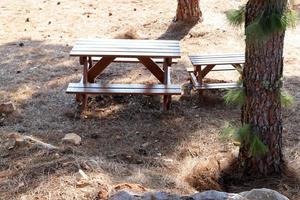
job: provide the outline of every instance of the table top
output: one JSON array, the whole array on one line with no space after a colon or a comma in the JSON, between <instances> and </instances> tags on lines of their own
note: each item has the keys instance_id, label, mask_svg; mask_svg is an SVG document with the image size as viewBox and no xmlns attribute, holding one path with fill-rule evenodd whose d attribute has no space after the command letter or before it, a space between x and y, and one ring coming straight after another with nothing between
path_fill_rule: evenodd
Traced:
<instances>
[{"instance_id":1,"label":"table top","mask_svg":"<svg viewBox=\"0 0 300 200\"><path fill-rule=\"evenodd\" d=\"M140 57L163 58L180 58L181 53L180 50L180 46L179 41L173 40L140 40L118 39L99 39L81 39L77 40L75 44L70 53L70 56L97 56L101 57L105 56L126 57Z\"/></svg>"}]
</instances>

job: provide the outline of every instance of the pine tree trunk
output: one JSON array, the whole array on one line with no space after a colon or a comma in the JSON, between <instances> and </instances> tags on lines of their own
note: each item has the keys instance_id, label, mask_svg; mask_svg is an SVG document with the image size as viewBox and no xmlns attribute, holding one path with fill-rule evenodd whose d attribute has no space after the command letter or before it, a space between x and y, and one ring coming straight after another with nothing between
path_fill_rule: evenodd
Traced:
<instances>
[{"instance_id":1,"label":"pine tree trunk","mask_svg":"<svg viewBox=\"0 0 300 200\"><path fill-rule=\"evenodd\" d=\"M189 22L202 21L202 13L200 9L199 0L178 0L177 12L175 21L184 21Z\"/></svg>"},{"instance_id":2,"label":"pine tree trunk","mask_svg":"<svg viewBox=\"0 0 300 200\"><path fill-rule=\"evenodd\" d=\"M283 163L282 146L282 113L279 93L283 71L283 61L284 31L275 33L264 43L255 43L246 36L246 61L243 73L243 79L247 97L246 102L242 110L242 124L250 124L253 130L252 134L256 134L268 148L268 152L264 156L254 157L249 154L250 146L244 143L241 146L239 154L239 162L245 173L267 175L281 172ZM246 28L265 7L271 1L249 0L246 6ZM286 6L286 0L276 0L277 7L279 6L282 11Z\"/></svg>"}]
</instances>

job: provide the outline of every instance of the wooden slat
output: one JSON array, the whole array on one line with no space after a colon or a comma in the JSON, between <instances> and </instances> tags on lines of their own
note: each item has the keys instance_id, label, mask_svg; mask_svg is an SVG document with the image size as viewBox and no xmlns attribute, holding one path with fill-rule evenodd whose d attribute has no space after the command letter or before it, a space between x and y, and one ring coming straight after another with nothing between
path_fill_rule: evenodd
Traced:
<instances>
[{"instance_id":1,"label":"wooden slat","mask_svg":"<svg viewBox=\"0 0 300 200\"><path fill-rule=\"evenodd\" d=\"M181 86L179 86L174 84L169 85L159 84L111 84L93 83L88 83L84 84L80 83L69 83L68 87L71 88L82 87L97 88L102 87L100 88L105 88L122 89L126 89L130 88L137 89L165 89L167 88L172 89L176 89Z\"/></svg>"},{"instance_id":2,"label":"wooden slat","mask_svg":"<svg viewBox=\"0 0 300 200\"><path fill-rule=\"evenodd\" d=\"M232 57L245 57L245 54L241 53L228 54L224 53L226 54L203 54L189 55L190 58L222 58L226 57L224 58L229 57L227 58Z\"/></svg>"},{"instance_id":3,"label":"wooden slat","mask_svg":"<svg viewBox=\"0 0 300 200\"><path fill-rule=\"evenodd\" d=\"M242 86L236 83L204 83L204 84L196 86L195 87L196 90L201 90L218 89L230 89L239 88Z\"/></svg>"},{"instance_id":4,"label":"wooden slat","mask_svg":"<svg viewBox=\"0 0 300 200\"><path fill-rule=\"evenodd\" d=\"M171 49L178 48L181 46L178 44L152 44L134 43L121 43L117 44L117 43L110 44L95 42L97 43L75 43L75 45L73 46L80 47L100 47L104 48L111 47L132 47L151 48L160 48Z\"/></svg>"},{"instance_id":5,"label":"wooden slat","mask_svg":"<svg viewBox=\"0 0 300 200\"><path fill-rule=\"evenodd\" d=\"M66 92L68 93L85 94L136 94L157 95L162 95L166 94L173 95L180 95L181 93L181 88L178 84L177 86L173 85L172 87L163 87L161 84L158 88L158 85L141 85L141 87L136 87L136 84L132 86L133 85L123 85L127 87L125 88L117 88L120 86L115 86L112 83L109 87L107 84L104 88L100 83L97 88L97 84L93 84L93 87L88 87L90 86L85 84L85 85L79 83L78 82L77 87L73 87L74 85L68 87Z\"/></svg>"},{"instance_id":6,"label":"wooden slat","mask_svg":"<svg viewBox=\"0 0 300 200\"><path fill-rule=\"evenodd\" d=\"M120 57L116 58L113 62L117 62L132 63L139 63L139 60L136 58L125 58ZM153 58L155 59L151 59L156 63L159 63L160 64L164 62L164 59L162 58ZM92 57L92 60L97 62L98 61L103 57ZM178 63L178 59L172 59L172 64Z\"/></svg>"},{"instance_id":7,"label":"wooden slat","mask_svg":"<svg viewBox=\"0 0 300 200\"><path fill-rule=\"evenodd\" d=\"M154 53L176 53L180 51L180 49L178 48L169 49L159 48L134 48L130 47L126 48L122 47L114 47L116 48L110 47L105 48L99 47L81 47L75 46L72 50L73 52L80 51L87 51L104 52L106 51L111 52L142 52L149 53L147 52Z\"/></svg>"},{"instance_id":8,"label":"wooden slat","mask_svg":"<svg viewBox=\"0 0 300 200\"><path fill-rule=\"evenodd\" d=\"M101 56L99 57L106 56L125 57L144 57L161 58L180 58L180 52L174 53L160 53L142 52L104 52L86 51L71 51L70 54L70 56Z\"/></svg>"},{"instance_id":9,"label":"wooden slat","mask_svg":"<svg viewBox=\"0 0 300 200\"><path fill-rule=\"evenodd\" d=\"M246 61L244 60L240 60L232 61L228 60L225 60L221 61L208 61L204 62L206 61L200 62L192 62L193 65L211 65L209 64L218 65L225 65L238 64L242 64Z\"/></svg>"},{"instance_id":10,"label":"wooden slat","mask_svg":"<svg viewBox=\"0 0 300 200\"><path fill-rule=\"evenodd\" d=\"M235 67L227 65L226 66L218 65L214 67L211 71L228 71L237 70ZM190 67L186 68L187 72L194 72L194 68Z\"/></svg>"}]
</instances>

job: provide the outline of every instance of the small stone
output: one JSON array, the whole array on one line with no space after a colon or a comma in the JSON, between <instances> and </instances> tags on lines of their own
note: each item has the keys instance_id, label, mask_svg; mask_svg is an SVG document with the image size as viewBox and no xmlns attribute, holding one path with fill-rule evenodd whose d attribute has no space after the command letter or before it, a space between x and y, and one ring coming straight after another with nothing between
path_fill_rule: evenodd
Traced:
<instances>
[{"instance_id":1,"label":"small stone","mask_svg":"<svg viewBox=\"0 0 300 200\"><path fill-rule=\"evenodd\" d=\"M60 5L61 3L62 2L57 2L57 5Z\"/></svg>"},{"instance_id":2,"label":"small stone","mask_svg":"<svg viewBox=\"0 0 300 200\"><path fill-rule=\"evenodd\" d=\"M68 133L70 134L66 134L62 140L64 143L70 143L76 145L80 145L81 143L81 137L78 135L74 133Z\"/></svg>"},{"instance_id":3,"label":"small stone","mask_svg":"<svg viewBox=\"0 0 300 200\"><path fill-rule=\"evenodd\" d=\"M136 11L138 9L135 8L132 10Z\"/></svg>"},{"instance_id":4,"label":"small stone","mask_svg":"<svg viewBox=\"0 0 300 200\"><path fill-rule=\"evenodd\" d=\"M112 16L112 13L110 11L109 16Z\"/></svg>"},{"instance_id":5,"label":"small stone","mask_svg":"<svg viewBox=\"0 0 300 200\"><path fill-rule=\"evenodd\" d=\"M57 153L56 152L54 156L56 159L60 158L60 155Z\"/></svg>"},{"instance_id":6,"label":"small stone","mask_svg":"<svg viewBox=\"0 0 300 200\"><path fill-rule=\"evenodd\" d=\"M145 143L141 145L143 148L147 148L145 147L149 146L150 143L148 142Z\"/></svg>"},{"instance_id":7,"label":"small stone","mask_svg":"<svg viewBox=\"0 0 300 200\"><path fill-rule=\"evenodd\" d=\"M25 22L29 22L31 20L28 18L26 18Z\"/></svg>"},{"instance_id":8,"label":"small stone","mask_svg":"<svg viewBox=\"0 0 300 200\"><path fill-rule=\"evenodd\" d=\"M51 21L49 21L48 24L49 26L51 23Z\"/></svg>"},{"instance_id":9,"label":"small stone","mask_svg":"<svg viewBox=\"0 0 300 200\"><path fill-rule=\"evenodd\" d=\"M80 168L77 175L77 179L80 180L88 180L89 179L88 175L82 170Z\"/></svg>"},{"instance_id":10,"label":"small stone","mask_svg":"<svg viewBox=\"0 0 300 200\"><path fill-rule=\"evenodd\" d=\"M164 163L165 162L171 163L175 161L172 159L163 159Z\"/></svg>"}]
</instances>

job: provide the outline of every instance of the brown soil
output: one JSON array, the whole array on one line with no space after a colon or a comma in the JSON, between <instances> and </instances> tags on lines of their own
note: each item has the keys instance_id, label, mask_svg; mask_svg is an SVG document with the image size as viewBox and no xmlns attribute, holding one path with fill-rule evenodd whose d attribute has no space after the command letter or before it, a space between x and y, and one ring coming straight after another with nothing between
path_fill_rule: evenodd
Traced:
<instances>
[{"instance_id":1,"label":"brown soil","mask_svg":"<svg viewBox=\"0 0 300 200\"><path fill-rule=\"evenodd\" d=\"M164 114L160 109L160 99L156 97L138 96L108 96L92 98L89 105L90 111L84 119L80 118L79 110L73 96L64 93L68 83L79 81L81 69L76 58L70 58L68 54L75 40L80 37L114 38L122 36L154 39L180 39L184 58L173 69L173 82L178 83L186 83L188 78L185 68L189 65L186 55L190 53L226 53L243 51L244 46L242 30L230 26L226 21L224 11L241 5L240 1L207 0L201 0L204 22L194 25L171 24L176 10L176 1L166 0L114 0L91 1L77 0L70 1L0 0L0 102L13 101L17 107L17 112L11 115L0 117L0 199L91 199L96 197L101 189L109 190L115 185L123 182L138 184L150 190L161 190L187 194L199 190L210 189L206 181L195 183L193 177L198 177L197 165L205 159L215 155L226 157L238 148L229 142L225 143L219 140L219 134L226 122L239 123L240 109L225 105L222 100L223 91L207 92L203 102L196 93L189 98L174 97L172 109ZM267 187L275 189L293 199L299 199L300 147L300 111L298 106L300 102L300 60L299 55L300 27L287 31L285 47L285 89L295 97L295 104L292 108L284 110L284 154L287 165L294 168L291 179L272 177L267 181L229 182L233 184L225 188L231 192L245 190L256 187ZM135 82L142 83L156 81L141 65L114 64L99 78L108 82L125 83ZM8 149L8 138L10 133L19 133L33 136L43 141L59 147L60 150L51 152L30 146L25 146ZM80 135L83 141L80 147L66 147L60 142L64 135L72 132ZM79 168L83 169L90 178L90 184L82 188L76 186L76 174ZM212 73L209 78L224 81L236 80L238 76L234 71L226 73ZM208 177L217 188L224 189L213 175ZM209 175L213 171L206 170L205 174Z\"/></svg>"}]
</instances>

